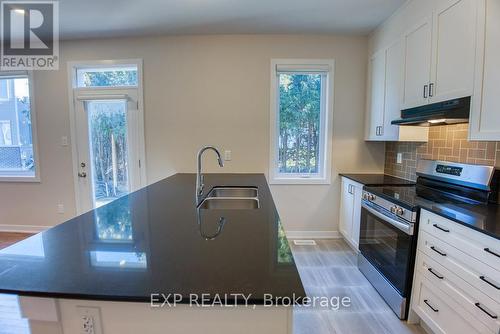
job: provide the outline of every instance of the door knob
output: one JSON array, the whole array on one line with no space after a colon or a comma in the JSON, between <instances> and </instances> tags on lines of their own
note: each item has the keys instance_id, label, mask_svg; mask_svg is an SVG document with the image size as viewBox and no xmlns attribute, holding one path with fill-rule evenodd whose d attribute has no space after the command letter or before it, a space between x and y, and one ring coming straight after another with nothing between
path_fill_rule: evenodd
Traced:
<instances>
[{"instance_id":1,"label":"door knob","mask_svg":"<svg viewBox=\"0 0 500 334\"><path fill-rule=\"evenodd\" d=\"M82 173L78 173L78 176L82 178L86 178L87 175L86 172L80 172Z\"/></svg>"}]
</instances>

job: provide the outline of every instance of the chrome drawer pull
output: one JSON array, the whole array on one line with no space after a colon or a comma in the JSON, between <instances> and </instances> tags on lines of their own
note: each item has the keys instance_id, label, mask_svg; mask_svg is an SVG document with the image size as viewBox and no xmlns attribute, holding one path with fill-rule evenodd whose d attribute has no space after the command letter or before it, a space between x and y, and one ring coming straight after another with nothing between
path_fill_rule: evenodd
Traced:
<instances>
[{"instance_id":1,"label":"chrome drawer pull","mask_svg":"<svg viewBox=\"0 0 500 334\"><path fill-rule=\"evenodd\" d=\"M478 302L479 303L475 303L476 308L477 307L489 316L494 319L495 319L499 318L495 315L491 313L483 307L482 307L480 303Z\"/></svg>"},{"instance_id":2,"label":"chrome drawer pull","mask_svg":"<svg viewBox=\"0 0 500 334\"><path fill-rule=\"evenodd\" d=\"M492 251L488 248L484 248L484 252L485 250L486 252L498 257L500 257L500 255Z\"/></svg>"},{"instance_id":3,"label":"chrome drawer pull","mask_svg":"<svg viewBox=\"0 0 500 334\"><path fill-rule=\"evenodd\" d=\"M486 278L487 277L483 276L478 277L483 281L497 289L500 290L500 287L486 279Z\"/></svg>"},{"instance_id":4,"label":"chrome drawer pull","mask_svg":"<svg viewBox=\"0 0 500 334\"><path fill-rule=\"evenodd\" d=\"M432 268L428 268L428 271L432 273L434 275L439 279L444 279L444 276L438 275L435 271L434 272Z\"/></svg>"},{"instance_id":5,"label":"chrome drawer pull","mask_svg":"<svg viewBox=\"0 0 500 334\"><path fill-rule=\"evenodd\" d=\"M449 230L441 227L437 224L433 224L434 227L444 232L450 233L449 232L451 231Z\"/></svg>"},{"instance_id":6,"label":"chrome drawer pull","mask_svg":"<svg viewBox=\"0 0 500 334\"><path fill-rule=\"evenodd\" d=\"M437 253L442 256L446 256L447 254L438 250L438 249L433 246L430 247L430 248Z\"/></svg>"},{"instance_id":7,"label":"chrome drawer pull","mask_svg":"<svg viewBox=\"0 0 500 334\"><path fill-rule=\"evenodd\" d=\"M431 310L437 313L439 310L434 308L434 307L429 304L428 300L424 300L424 302L430 309L431 307Z\"/></svg>"}]
</instances>

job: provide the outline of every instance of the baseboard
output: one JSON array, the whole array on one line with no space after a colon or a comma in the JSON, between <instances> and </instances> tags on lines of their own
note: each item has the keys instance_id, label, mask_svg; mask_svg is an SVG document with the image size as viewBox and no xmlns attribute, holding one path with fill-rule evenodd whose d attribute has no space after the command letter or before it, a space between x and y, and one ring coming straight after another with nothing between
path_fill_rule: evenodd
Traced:
<instances>
[{"instance_id":1,"label":"baseboard","mask_svg":"<svg viewBox=\"0 0 500 334\"><path fill-rule=\"evenodd\" d=\"M45 226L25 225L12 225L0 224L0 232L4 232L25 233L38 233L46 230L50 228L50 226Z\"/></svg>"},{"instance_id":2,"label":"baseboard","mask_svg":"<svg viewBox=\"0 0 500 334\"><path fill-rule=\"evenodd\" d=\"M286 235L288 239L336 239L341 238L341 234L337 231L286 231Z\"/></svg>"}]
</instances>

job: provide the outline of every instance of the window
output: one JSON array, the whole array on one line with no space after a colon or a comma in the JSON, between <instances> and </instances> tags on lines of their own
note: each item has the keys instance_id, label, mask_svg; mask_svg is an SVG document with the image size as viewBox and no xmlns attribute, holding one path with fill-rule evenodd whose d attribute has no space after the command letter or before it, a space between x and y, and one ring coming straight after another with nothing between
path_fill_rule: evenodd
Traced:
<instances>
[{"instance_id":1,"label":"window","mask_svg":"<svg viewBox=\"0 0 500 334\"><path fill-rule=\"evenodd\" d=\"M121 87L138 86L137 65L119 65L117 66L106 66L90 68L78 68L76 71L77 87Z\"/></svg>"},{"instance_id":2,"label":"window","mask_svg":"<svg viewBox=\"0 0 500 334\"><path fill-rule=\"evenodd\" d=\"M330 184L331 168L331 151L333 100L333 74L334 64L333 60L272 60L271 90L271 133L270 182L277 184Z\"/></svg>"},{"instance_id":3,"label":"window","mask_svg":"<svg viewBox=\"0 0 500 334\"><path fill-rule=\"evenodd\" d=\"M33 109L31 103L31 90L32 79L30 74L26 72L0 72L0 181L38 181L38 171L35 139L35 121Z\"/></svg>"}]
</instances>

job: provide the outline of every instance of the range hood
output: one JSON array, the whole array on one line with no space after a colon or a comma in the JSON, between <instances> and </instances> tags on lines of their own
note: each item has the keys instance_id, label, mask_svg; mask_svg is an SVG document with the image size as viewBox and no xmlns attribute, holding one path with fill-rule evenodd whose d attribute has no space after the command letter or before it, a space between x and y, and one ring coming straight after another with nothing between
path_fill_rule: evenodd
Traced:
<instances>
[{"instance_id":1,"label":"range hood","mask_svg":"<svg viewBox=\"0 0 500 334\"><path fill-rule=\"evenodd\" d=\"M423 126L432 126L449 124L468 123L469 120L471 97L466 97L427 105L410 109L402 110L400 119L392 121L391 124L396 125Z\"/></svg>"}]
</instances>

